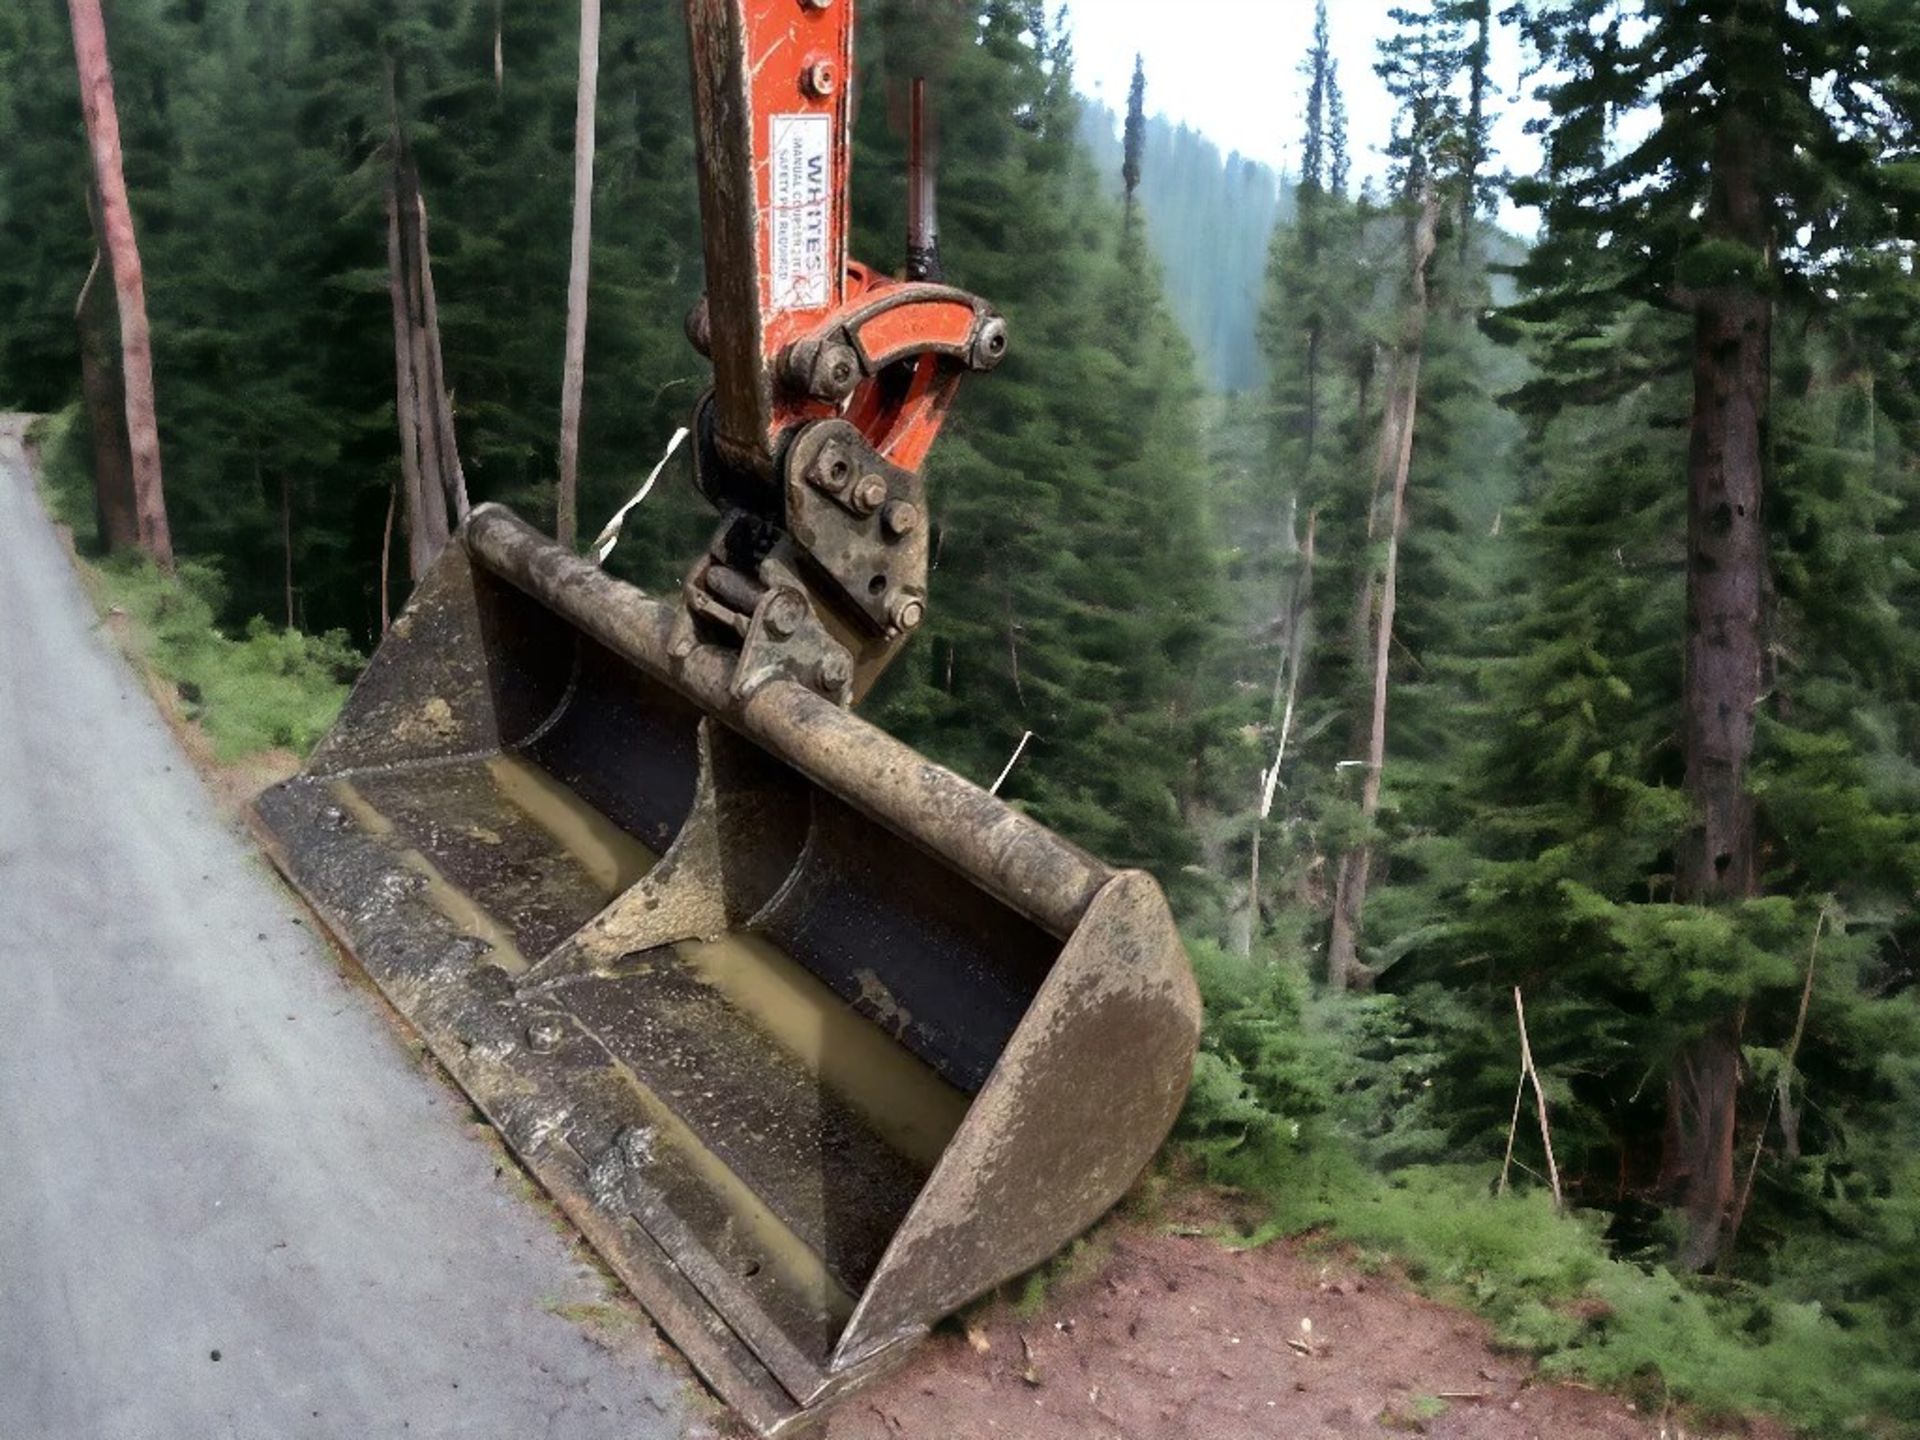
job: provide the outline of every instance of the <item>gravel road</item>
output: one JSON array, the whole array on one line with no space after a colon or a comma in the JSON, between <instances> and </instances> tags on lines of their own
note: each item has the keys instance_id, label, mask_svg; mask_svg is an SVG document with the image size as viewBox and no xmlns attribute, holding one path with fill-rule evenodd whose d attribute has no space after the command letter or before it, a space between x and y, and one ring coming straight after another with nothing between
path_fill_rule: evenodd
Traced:
<instances>
[{"instance_id":1,"label":"gravel road","mask_svg":"<svg viewBox=\"0 0 1920 1440\"><path fill-rule=\"evenodd\" d=\"M0 1440L289 1440L293 1437L656 1440L707 1433L679 1363L642 1327L577 1323L606 1297L602 1284L474 1128L464 1101L414 1061L372 997L348 982L302 912L212 803L129 670L108 643L34 495L16 418L0 417Z\"/></svg>"}]
</instances>

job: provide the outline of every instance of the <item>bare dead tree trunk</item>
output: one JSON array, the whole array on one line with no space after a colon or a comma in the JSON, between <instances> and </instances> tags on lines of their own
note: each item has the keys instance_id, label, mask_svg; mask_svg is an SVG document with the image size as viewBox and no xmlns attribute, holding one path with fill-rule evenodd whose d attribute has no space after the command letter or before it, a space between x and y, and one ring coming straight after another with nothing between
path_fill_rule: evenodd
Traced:
<instances>
[{"instance_id":1,"label":"bare dead tree trunk","mask_svg":"<svg viewBox=\"0 0 1920 1440\"><path fill-rule=\"evenodd\" d=\"M283 471L280 480L280 514L283 551L283 585L287 629L296 627L295 582L291 486L289 475Z\"/></svg>"},{"instance_id":2,"label":"bare dead tree trunk","mask_svg":"<svg viewBox=\"0 0 1920 1440\"><path fill-rule=\"evenodd\" d=\"M1390 685L1390 654L1395 617L1400 544L1406 525L1406 494L1413 445L1428 306L1427 267L1435 248L1439 202L1431 191L1426 192L1411 231L1407 310L1394 364L1379 453L1379 489L1391 495L1385 557L1373 622L1370 668L1371 708L1361 806L1363 822L1369 832L1377 814L1384 766ZM1343 856L1338 870L1328 952L1328 982L1333 989L1368 988L1374 976L1357 958L1373 859L1371 840L1366 839Z\"/></svg>"},{"instance_id":3,"label":"bare dead tree trunk","mask_svg":"<svg viewBox=\"0 0 1920 1440\"><path fill-rule=\"evenodd\" d=\"M1233 935L1235 947L1242 956L1250 955L1262 919L1261 890L1264 827L1271 815L1290 742L1303 669L1311 635L1311 601L1316 553L1318 511L1309 511L1305 539L1297 543L1296 567L1286 606L1287 640L1281 667L1276 674L1271 713L1279 728L1273 765L1263 773L1255 810L1255 826L1251 837L1245 930ZM1294 530L1290 519L1289 534Z\"/></svg>"},{"instance_id":4,"label":"bare dead tree trunk","mask_svg":"<svg viewBox=\"0 0 1920 1440\"><path fill-rule=\"evenodd\" d=\"M454 435L451 401L444 384L436 306L431 277L425 206L400 115L394 62L387 65L391 165L387 189L389 289L393 315L396 379L396 414L401 450L405 528L408 540L410 578L416 583L423 579L450 539L449 508L464 520L467 498Z\"/></svg>"},{"instance_id":5,"label":"bare dead tree trunk","mask_svg":"<svg viewBox=\"0 0 1920 1440\"><path fill-rule=\"evenodd\" d=\"M151 349L142 268L124 176L121 141L105 29L99 0L68 0L83 109L101 212L100 226L114 281L119 315L122 381L138 544L163 570L172 571L174 558L164 494Z\"/></svg>"},{"instance_id":6,"label":"bare dead tree trunk","mask_svg":"<svg viewBox=\"0 0 1920 1440\"><path fill-rule=\"evenodd\" d=\"M139 547L139 528L132 474L132 461L126 428L125 400L106 290L98 282L105 257L98 249L75 306L81 364L82 391L91 444L97 530L100 543L109 553L119 553Z\"/></svg>"},{"instance_id":7,"label":"bare dead tree trunk","mask_svg":"<svg viewBox=\"0 0 1920 1440\"><path fill-rule=\"evenodd\" d=\"M415 584L422 580L449 539L444 504L438 501L438 485L429 488L424 477L420 428L419 380L415 365L418 332L413 322L410 274L402 232L398 165L388 184L387 204L390 295L393 313L396 377L396 416L401 448L402 488L405 498L404 525L409 547L409 576Z\"/></svg>"},{"instance_id":8,"label":"bare dead tree trunk","mask_svg":"<svg viewBox=\"0 0 1920 1440\"><path fill-rule=\"evenodd\" d=\"M600 25L600 0L581 0L576 119L573 220L563 375L555 538L566 550L576 549L578 525L578 463L589 293L598 60Z\"/></svg>"},{"instance_id":9,"label":"bare dead tree trunk","mask_svg":"<svg viewBox=\"0 0 1920 1440\"><path fill-rule=\"evenodd\" d=\"M1749 280L1695 294L1694 403L1690 422L1686 654L1683 695L1686 792L1691 803L1691 827L1676 858L1676 897L1696 905L1738 901L1759 892L1754 806L1745 784L1762 690L1768 567L1762 517L1771 360L1772 304L1759 285ZM1663 1177L1687 1213L1688 1232L1677 1259L1692 1269L1712 1263L1725 1241L1735 1194L1735 1151L1744 1009L1734 1006L1681 1048L1669 1084ZM1715 142L1707 231L1771 265L1774 249L1758 176L1766 171L1764 130L1736 113L1723 118Z\"/></svg>"},{"instance_id":10,"label":"bare dead tree trunk","mask_svg":"<svg viewBox=\"0 0 1920 1440\"><path fill-rule=\"evenodd\" d=\"M418 218L414 234L416 249L416 276L419 289L429 384L425 390L432 407L433 428L439 451L440 476L444 492L457 521L464 522L471 508L459 455L451 393L445 378L444 359L430 255L428 213L416 172L409 164L409 178Z\"/></svg>"}]
</instances>

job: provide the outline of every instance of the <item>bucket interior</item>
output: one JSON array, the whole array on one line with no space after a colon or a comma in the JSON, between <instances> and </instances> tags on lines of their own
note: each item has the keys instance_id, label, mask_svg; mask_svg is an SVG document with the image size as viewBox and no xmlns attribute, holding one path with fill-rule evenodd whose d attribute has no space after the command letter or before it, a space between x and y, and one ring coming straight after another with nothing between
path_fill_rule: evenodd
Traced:
<instances>
[{"instance_id":1,"label":"bucket interior","mask_svg":"<svg viewBox=\"0 0 1920 1440\"><path fill-rule=\"evenodd\" d=\"M511 586L475 566L464 653L445 663L440 710L407 709L418 724L447 712L448 752L394 763L357 763L355 736L345 733L310 781L446 921L469 939L474 970L503 1002L529 970L650 873L687 826L701 788L703 753L723 806L735 787L757 807L726 859L755 903L728 934L627 954L614 966L519 995L584 1062L597 1113L629 1117L617 1132L570 1137L593 1165L597 1199L632 1216L758 1353L791 1351L807 1369L824 1368L869 1278L1060 953L1062 942L915 844L823 790ZM372 692L366 712L395 723Z\"/></svg>"}]
</instances>

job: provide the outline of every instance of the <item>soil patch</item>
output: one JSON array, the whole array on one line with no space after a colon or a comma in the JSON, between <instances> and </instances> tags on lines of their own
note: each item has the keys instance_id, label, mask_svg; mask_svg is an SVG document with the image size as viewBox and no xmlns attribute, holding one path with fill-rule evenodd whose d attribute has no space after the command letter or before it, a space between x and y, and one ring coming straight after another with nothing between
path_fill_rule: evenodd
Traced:
<instances>
[{"instance_id":1,"label":"soil patch","mask_svg":"<svg viewBox=\"0 0 1920 1440\"><path fill-rule=\"evenodd\" d=\"M1495 1350L1486 1325L1470 1315L1420 1297L1392 1278L1365 1274L1347 1257L1308 1240L1234 1252L1213 1239L1118 1222L1102 1234L1106 1264L1057 1288L1041 1316L1027 1320L1004 1301L974 1314L966 1327L946 1327L900 1375L853 1399L828 1423L827 1440L960 1440L1328 1440L1416 1433L1442 1440L1671 1440L1733 1435L1785 1440L1786 1432L1770 1425L1704 1431L1643 1410L1619 1396L1538 1379L1529 1361Z\"/></svg>"}]
</instances>

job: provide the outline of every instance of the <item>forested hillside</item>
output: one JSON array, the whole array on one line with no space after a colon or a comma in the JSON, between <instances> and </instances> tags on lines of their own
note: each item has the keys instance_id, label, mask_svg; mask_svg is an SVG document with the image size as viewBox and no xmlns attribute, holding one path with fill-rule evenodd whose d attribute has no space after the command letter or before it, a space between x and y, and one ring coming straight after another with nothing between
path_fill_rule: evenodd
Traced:
<instances>
[{"instance_id":1,"label":"forested hillside","mask_svg":"<svg viewBox=\"0 0 1920 1440\"><path fill-rule=\"evenodd\" d=\"M1291 215L1291 193L1272 169L1235 152L1225 155L1201 133L1152 113L1146 117L1139 197L1155 255L1160 262L1169 304L1199 356L1203 377L1213 389L1235 394L1257 390L1265 376L1257 330L1271 238L1276 221ZM1121 194L1124 157L1122 118L1097 101L1083 104L1082 134L1112 194Z\"/></svg>"},{"instance_id":2,"label":"forested hillside","mask_svg":"<svg viewBox=\"0 0 1920 1440\"><path fill-rule=\"evenodd\" d=\"M1262 1198L1279 1230L1325 1224L1419 1262L1559 1367L1731 1409L1768 1405L1819 1434L1920 1434L1920 909L1920 323L1920 16L1893 0L1703 0L1694 6L1539 0L1522 17L1548 116L1546 169L1515 188L1545 219L1529 253L1493 231L1492 108L1520 77L1490 75L1491 0L1424 0L1392 12L1372 74L1336 70L1321 10L1297 105L1275 96L1297 188L1135 108L1119 120L1075 97L1069 32L1031 0L873 0L863 10L856 253L895 268L905 232L903 84L930 76L941 116L941 225L948 276L999 304L1013 325L1012 358L970 387L932 465L936 560L929 622L868 709L883 726L984 784L1032 734L1002 794L1110 860L1153 869L1177 903L1210 1012L1183 1144L1207 1176ZM110 12L130 189L145 258L167 486L178 550L224 574L229 628L255 615L371 646L381 632L383 555L402 477L386 200L402 154L419 176L459 455L469 491L552 523L566 286L575 63L572 8L461 0L117 0ZM587 535L639 484L706 382L681 325L702 284L678 0L639 0L609 12L603 50L581 516ZM80 396L78 299L92 260L86 145L62 0L23 0L0 13L0 401L58 411ZM615 567L663 588L704 545L711 518L677 473L634 514ZM1362 194L1346 151L1344 101L1364 85L1397 108L1389 175ZM408 586L396 540L390 606Z\"/></svg>"}]
</instances>

